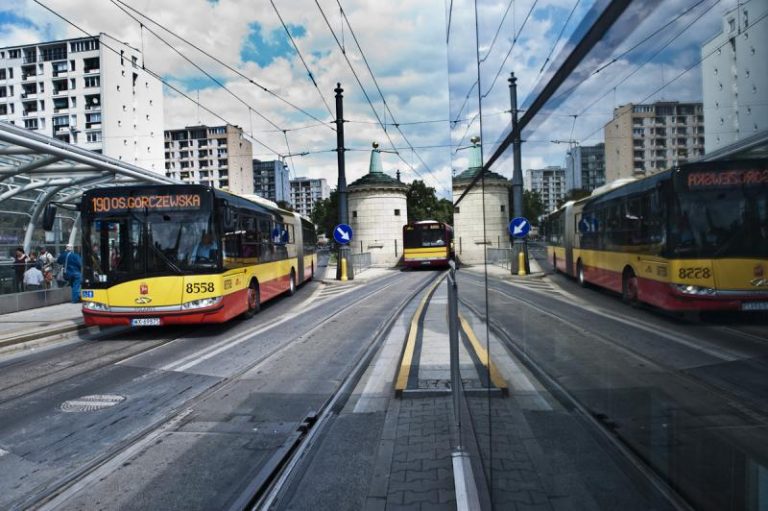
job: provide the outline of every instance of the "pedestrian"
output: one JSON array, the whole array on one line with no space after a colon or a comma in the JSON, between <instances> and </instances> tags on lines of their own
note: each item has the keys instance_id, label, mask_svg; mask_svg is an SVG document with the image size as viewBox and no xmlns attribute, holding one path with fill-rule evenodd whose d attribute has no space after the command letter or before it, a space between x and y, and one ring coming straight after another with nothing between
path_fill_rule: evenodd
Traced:
<instances>
[{"instance_id":1,"label":"pedestrian","mask_svg":"<svg viewBox=\"0 0 768 511\"><path fill-rule=\"evenodd\" d=\"M45 281L44 277L42 272L37 265L29 264L27 269L23 275L23 279L25 290L30 291L42 289Z\"/></svg>"},{"instance_id":2,"label":"pedestrian","mask_svg":"<svg viewBox=\"0 0 768 511\"><path fill-rule=\"evenodd\" d=\"M13 262L15 279L15 288L16 292L22 292L24 289L23 279L26 268L26 264L28 259L23 247L17 247L15 253Z\"/></svg>"},{"instance_id":3,"label":"pedestrian","mask_svg":"<svg viewBox=\"0 0 768 511\"><path fill-rule=\"evenodd\" d=\"M72 303L80 303L80 291L81 277L82 261L80 255L74 252L72 244L68 244L64 253L60 254L57 259L58 264L62 265L64 278L68 282L72 289L71 294L71 299Z\"/></svg>"},{"instance_id":4,"label":"pedestrian","mask_svg":"<svg viewBox=\"0 0 768 511\"><path fill-rule=\"evenodd\" d=\"M38 249L39 254L38 258L45 281L44 285L46 289L50 288L53 280L55 259L53 255L47 251L46 247L42 246Z\"/></svg>"}]
</instances>

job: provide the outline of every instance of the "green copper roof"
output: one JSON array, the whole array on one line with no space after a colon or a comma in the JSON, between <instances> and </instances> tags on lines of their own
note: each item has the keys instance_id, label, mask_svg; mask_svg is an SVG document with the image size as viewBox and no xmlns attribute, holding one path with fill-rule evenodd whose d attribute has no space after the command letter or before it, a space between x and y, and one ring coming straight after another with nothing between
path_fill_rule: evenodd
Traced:
<instances>
[{"instance_id":1,"label":"green copper roof","mask_svg":"<svg viewBox=\"0 0 768 511\"><path fill-rule=\"evenodd\" d=\"M380 151L377 144L374 143L374 148L371 152L369 168L369 173L347 186L350 188L356 188L368 186L373 187L380 187L384 186L389 187L401 188L405 189L407 186L398 180L384 173L381 161Z\"/></svg>"}]
</instances>

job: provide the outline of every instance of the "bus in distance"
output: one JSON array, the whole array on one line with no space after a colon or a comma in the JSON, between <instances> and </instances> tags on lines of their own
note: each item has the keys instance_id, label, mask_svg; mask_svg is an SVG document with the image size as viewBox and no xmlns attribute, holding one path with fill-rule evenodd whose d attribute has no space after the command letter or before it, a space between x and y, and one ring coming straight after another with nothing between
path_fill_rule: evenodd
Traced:
<instances>
[{"instance_id":1,"label":"bus in distance","mask_svg":"<svg viewBox=\"0 0 768 511\"><path fill-rule=\"evenodd\" d=\"M267 201L247 198L199 185L135 185L94 189L84 193L81 205L83 269L82 286L83 314L87 325L120 325L143 326L223 322L237 316L249 317L259 310L261 303L283 293L293 294L299 284L312 278L317 264L315 252L316 240L314 225L297 214L280 209Z\"/></svg>"},{"instance_id":2,"label":"bus in distance","mask_svg":"<svg viewBox=\"0 0 768 511\"><path fill-rule=\"evenodd\" d=\"M736 310L747 311L768 310L768 159L756 159L690 163L610 189L598 190L589 197L567 204L548 216L544 224L549 263L558 271L574 276L583 287L590 284L617 291L629 303L643 302L670 311Z\"/></svg>"},{"instance_id":3,"label":"bus in distance","mask_svg":"<svg viewBox=\"0 0 768 511\"><path fill-rule=\"evenodd\" d=\"M403 227L403 245L404 249L403 258L404 265L409 268L430 267L447 267L449 260L453 258L453 230L451 226L445 223L432 220L410 222Z\"/></svg>"}]
</instances>

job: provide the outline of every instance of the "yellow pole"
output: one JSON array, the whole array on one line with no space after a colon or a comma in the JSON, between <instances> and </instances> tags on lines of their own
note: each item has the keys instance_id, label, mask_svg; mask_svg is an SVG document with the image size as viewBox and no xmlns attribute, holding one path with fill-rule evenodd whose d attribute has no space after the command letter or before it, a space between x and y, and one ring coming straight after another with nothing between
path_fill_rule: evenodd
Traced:
<instances>
[{"instance_id":1,"label":"yellow pole","mask_svg":"<svg viewBox=\"0 0 768 511\"><path fill-rule=\"evenodd\" d=\"M340 261L341 267L341 276L340 280L342 281L346 281L348 280L347 273L347 261L345 257L342 257Z\"/></svg>"},{"instance_id":2,"label":"yellow pole","mask_svg":"<svg viewBox=\"0 0 768 511\"><path fill-rule=\"evenodd\" d=\"M518 276L522 276L526 275L525 264L525 255L523 251L520 251L518 255Z\"/></svg>"}]
</instances>

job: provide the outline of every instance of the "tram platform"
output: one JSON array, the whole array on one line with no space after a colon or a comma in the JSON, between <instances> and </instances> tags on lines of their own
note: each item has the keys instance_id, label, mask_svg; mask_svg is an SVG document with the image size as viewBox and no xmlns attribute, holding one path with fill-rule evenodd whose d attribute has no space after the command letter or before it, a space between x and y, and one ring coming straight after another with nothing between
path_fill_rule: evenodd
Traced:
<instances>
[{"instance_id":1,"label":"tram platform","mask_svg":"<svg viewBox=\"0 0 768 511\"><path fill-rule=\"evenodd\" d=\"M43 343L51 342L70 333L79 329L85 329L81 311L81 304L67 303L52 304L20 311L0 314L0 353L31 349Z\"/></svg>"}]
</instances>

